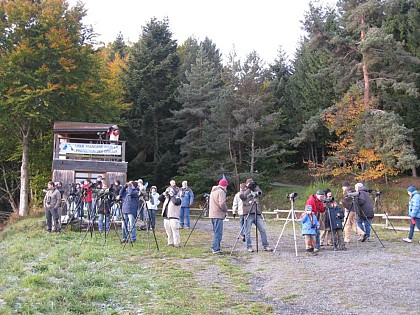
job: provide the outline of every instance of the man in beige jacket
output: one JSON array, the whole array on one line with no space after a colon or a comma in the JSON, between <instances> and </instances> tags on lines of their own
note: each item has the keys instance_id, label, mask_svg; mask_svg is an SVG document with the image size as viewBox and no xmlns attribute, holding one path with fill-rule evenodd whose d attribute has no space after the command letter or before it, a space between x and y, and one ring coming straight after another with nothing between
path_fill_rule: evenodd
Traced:
<instances>
[{"instance_id":1,"label":"man in beige jacket","mask_svg":"<svg viewBox=\"0 0 420 315\"><path fill-rule=\"evenodd\" d=\"M218 186L214 186L211 191L209 199L209 217L212 223L214 235L212 249L213 254L221 254L221 242L223 234L223 221L226 217L228 208L226 201L227 189L228 183L226 179L221 179L218 184Z\"/></svg>"}]
</instances>

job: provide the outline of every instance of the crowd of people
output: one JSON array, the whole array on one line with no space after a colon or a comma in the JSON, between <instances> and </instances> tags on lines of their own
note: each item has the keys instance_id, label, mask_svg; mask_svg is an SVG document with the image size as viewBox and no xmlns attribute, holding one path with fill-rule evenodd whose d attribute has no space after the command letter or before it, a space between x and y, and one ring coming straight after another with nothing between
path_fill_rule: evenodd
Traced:
<instances>
[{"instance_id":1,"label":"crowd of people","mask_svg":"<svg viewBox=\"0 0 420 315\"><path fill-rule=\"evenodd\" d=\"M82 205L77 214L83 219L86 210L90 219L97 218L99 233L110 229L110 215L122 220L122 242L136 242L136 223L143 222L145 230L156 230L156 217L160 208L163 219L163 226L167 235L167 246L181 247L180 229L190 229L190 208L194 201L194 194L187 181L183 181L180 188L173 179L160 195L156 186L151 186L149 191L141 179L127 182L123 187L118 179L111 185L113 194L120 203L120 212L116 202L108 204L95 199L94 190L108 188L100 175L94 184L89 179L75 185L75 191L82 194ZM347 181L342 186L342 197L337 202L330 189L319 190L309 196L306 201L304 211L297 221L301 222L307 255L317 255L322 246L331 246L335 250L347 250L353 232L359 236L358 241L365 242L371 237L372 221L374 214L374 206L368 190L362 183L355 184L353 188ZM264 251L273 251L269 244L260 202L263 192L253 179L249 178L245 182L240 184L240 188L233 198L232 213L234 218L239 217L239 235L245 245L248 252L254 252L251 233L255 225L258 245L258 233ZM224 177L211 190L208 200L208 212L213 231L212 254L222 254L221 244L223 236L223 225L228 213L227 194L228 181ZM44 203L47 231L61 233L61 224L60 220L63 191L61 182L55 183L51 181L45 193ZM411 219L409 236L402 241L412 243L415 227L420 228L420 195L415 186L410 186L407 190L409 197L409 215Z\"/></svg>"}]
</instances>

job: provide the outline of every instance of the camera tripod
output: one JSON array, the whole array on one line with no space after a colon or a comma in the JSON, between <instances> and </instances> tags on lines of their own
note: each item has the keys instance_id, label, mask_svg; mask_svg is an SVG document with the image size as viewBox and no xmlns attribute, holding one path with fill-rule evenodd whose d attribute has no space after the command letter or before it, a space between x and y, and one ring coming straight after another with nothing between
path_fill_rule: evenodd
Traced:
<instances>
[{"instance_id":1,"label":"camera tripod","mask_svg":"<svg viewBox=\"0 0 420 315\"><path fill-rule=\"evenodd\" d=\"M256 252L260 251L259 250L258 233L258 220L257 216L258 208L257 198L256 196L252 196L251 206L249 211L244 220L239 233L231 250L230 254L231 256L241 236L245 234L246 239L248 234L250 238L251 230L251 226L249 232L248 229L248 220L251 214L252 215L254 216L254 223L256 227L255 231L256 233Z\"/></svg>"},{"instance_id":2,"label":"camera tripod","mask_svg":"<svg viewBox=\"0 0 420 315\"><path fill-rule=\"evenodd\" d=\"M66 231L69 225L74 219L76 216L79 220L79 230L81 230L81 207L83 207L83 201L82 197L78 194L72 194L68 197L67 201L68 203L67 210L67 214L68 218L66 226L61 230Z\"/></svg>"},{"instance_id":3,"label":"camera tripod","mask_svg":"<svg viewBox=\"0 0 420 315\"><path fill-rule=\"evenodd\" d=\"M295 221L297 221L296 212L295 214L294 205L294 201L295 197L291 196L290 195L289 199L291 203L291 209L290 209L282 230L280 234L277 242L275 247L273 251L273 253L275 253L280 241L280 240L287 225L290 221L292 222L294 237L295 251L296 257L298 256L297 243L296 232Z\"/></svg>"},{"instance_id":4,"label":"camera tripod","mask_svg":"<svg viewBox=\"0 0 420 315\"><path fill-rule=\"evenodd\" d=\"M157 240L154 226L152 226L151 217L151 211L152 211L147 205L147 201L146 203L144 199L142 199L146 212L146 227L147 233L148 249L149 255L150 253L150 227L151 227L153 234L157 250L159 251L159 248Z\"/></svg>"},{"instance_id":5,"label":"camera tripod","mask_svg":"<svg viewBox=\"0 0 420 315\"><path fill-rule=\"evenodd\" d=\"M190 237L195 229L198 222L202 217L207 215L208 214L209 200L209 195L207 194L205 194L205 204L199 216L195 222L187 238L187 239L184 244L184 246L185 248Z\"/></svg>"},{"instance_id":6,"label":"camera tripod","mask_svg":"<svg viewBox=\"0 0 420 315\"><path fill-rule=\"evenodd\" d=\"M331 206L328 202L326 205L326 211L328 216L330 228L330 230L333 246L334 249L338 248L339 244L338 236L337 234L337 239L335 239L335 234L332 224L333 226L333 223L330 208L331 210ZM326 234L327 236L327 244L328 242L328 234Z\"/></svg>"},{"instance_id":7,"label":"camera tripod","mask_svg":"<svg viewBox=\"0 0 420 315\"><path fill-rule=\"evenodd\" d=\"M396 234L397 232L395 228L390 220L386 211L384 210L383 209L382 204L380 198L381 200L382 193L378 193L374 195L374 212L378 212L378 210L381 210L386 217L387 218L387 222L389 222L393 229Z\"/></svg>"},{"instance_id":8,"label":"camera tripod","mask_svg":"<svg viewBox=\"0 0 420 315\"><path fill-rule=\"evenodd\" d=\"M377 238L381 244L384 249L385 247L375 230L372 225L370 220L368 219L360 206L355 199L355 196L352 196L352 202L351 206L349 210L349 213L346 218L345 222L343 226L343 231L345 227L348 220L349 215L352 210L356 211L357 214L358 212L355 210L358 209L359 211L359 213L361 213L366 219L366 221Z\"/></svg>"}]
</instances>

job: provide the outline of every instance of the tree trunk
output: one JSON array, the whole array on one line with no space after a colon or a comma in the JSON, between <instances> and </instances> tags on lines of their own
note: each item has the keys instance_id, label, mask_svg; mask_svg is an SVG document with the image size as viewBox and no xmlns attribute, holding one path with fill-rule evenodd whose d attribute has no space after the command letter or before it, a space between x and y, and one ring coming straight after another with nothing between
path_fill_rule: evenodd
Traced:
<instances>
[{"instance_id":1,"label":"tree trunk","mask_svg":"<svg viewBox=\"0 0 420 315\"><path fill-rule=\"evenodd\" d=\"M364 84L365 87L364 92L364 102L366 109L368 105L370 100L370 85L368 69L366 63L365 57L362 53L362 65ZM362 28L361 35L361 40L362 44L365 40L366 34L365 26L366 28L366 22L364 16L361 19Z\"/></svg>"},{"instance_id":2,"label":"tree trunk","mask_svg":"<svg viewBox=\"0 0 420 315\"><path fill-rule=\"evenodd\" d=\"M252 134L251 143L251 152L250 169L250 173L253 174L254 172L255 154L255 133L253 130Z\"/></svg>"},{"instance_id":3,"label":"tree trunk","mask_svg":"<svg viewBox=\"0 0 420 315\"><path fill-rule=\"evenodd\" d=\"M19 216L24 216L27 214L29 202L29 171L29 137L30 127L22 128L22 149L21 172L20 181L21 185L20 189L19 212Z\"/></svg>"}]
</instances>

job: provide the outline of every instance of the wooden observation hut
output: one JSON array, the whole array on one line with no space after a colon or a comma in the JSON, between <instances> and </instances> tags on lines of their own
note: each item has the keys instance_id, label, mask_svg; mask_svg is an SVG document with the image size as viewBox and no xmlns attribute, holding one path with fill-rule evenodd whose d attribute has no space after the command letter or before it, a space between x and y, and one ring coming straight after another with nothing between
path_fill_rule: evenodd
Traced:
<instances>
[{"instance_id":1,"label":"wooden observation hut","mask_svg":"<svg viewBox=\"0 0 420 315\"><path fill-rule=\"evenodd\" d=\"M125 141L119 141L119 133L118 126L110 124L77 122L63 122L59 121L54 123L54 147L52 167L52 179L54 182L61 181L66 195L69 194L70 184L88 179L94 182L100 174L103 178L103 182L109 187L116 179L120 180L122 184L126 182L127 164L125 160Z\"/></svg>"}]
</instances>

